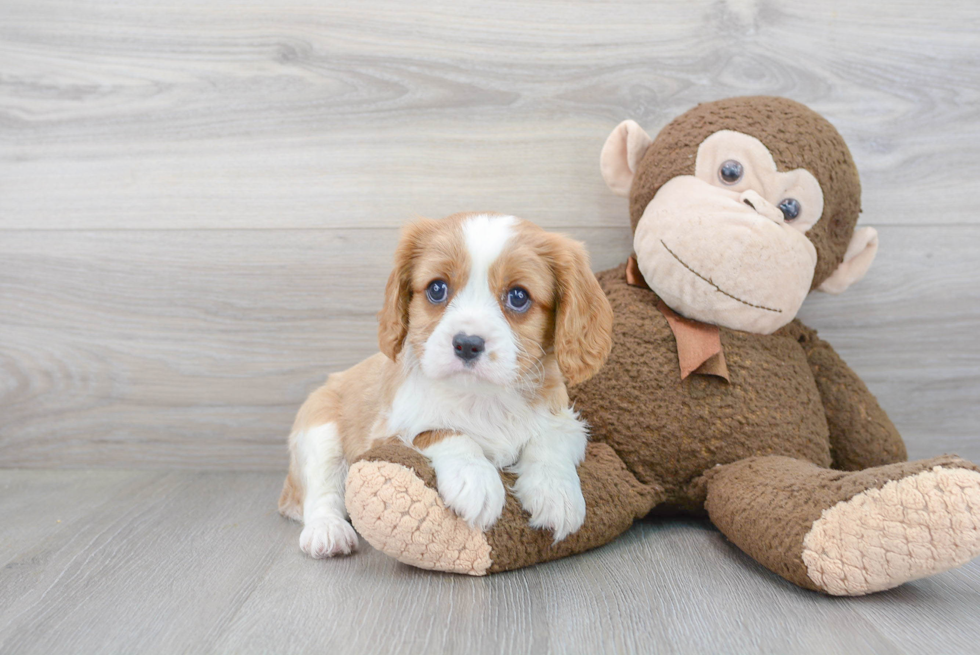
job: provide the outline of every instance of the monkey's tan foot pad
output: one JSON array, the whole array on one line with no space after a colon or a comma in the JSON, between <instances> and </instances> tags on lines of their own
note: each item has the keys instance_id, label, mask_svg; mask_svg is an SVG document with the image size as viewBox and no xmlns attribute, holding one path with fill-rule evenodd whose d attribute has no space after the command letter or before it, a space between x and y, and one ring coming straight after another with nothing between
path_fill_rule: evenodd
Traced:
<instances>
[{"instance_id":1,"label":"monkey's tan foot pad","mask_svg":"<svg viewBox=\"0 0 980 655\"><path fill-rule=\"evenodd\" d=\"M804 539L803 561L810 579L831 595L861 595L892 588L906 582L954 568L980 555L980 473L971 469L936 466L910 476L885 483L882 487L865 491L824 511Z\"/></svg>"},{"instance_id":2,"label":"monkey's tan foot pad","mask_svg":"<svg viewBox=\"0 0 980 655\"><path fill-rule=\"evenodd\" d=\"M353 526L373 547L403 562L420 568L474 575L485 575L491 564L491 548L484 534L468 525L444 505L436 490L426 485L413 469L392 462L362 460L353 464L348 475L345 500Z\"/></svg>"}]
</instances>

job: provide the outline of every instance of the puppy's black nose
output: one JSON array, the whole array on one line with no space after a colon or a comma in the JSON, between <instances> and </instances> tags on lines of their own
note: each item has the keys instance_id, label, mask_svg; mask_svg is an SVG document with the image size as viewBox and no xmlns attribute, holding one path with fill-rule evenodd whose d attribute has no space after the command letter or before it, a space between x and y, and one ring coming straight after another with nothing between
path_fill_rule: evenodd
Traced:
<instances>
[{"instance_id":1,"label":"puppy's black nose","mask_svg":"<svg viewBox=\"0 0 980 655\"><path fill-rule=\"evenodd\" d=\"M478 336L460 333L455 335L452 342L454 347L455 355L465 362L469 362L475 360L481 355L485 348L485 342L483 338Z\"/></svg>"}]
</instances>

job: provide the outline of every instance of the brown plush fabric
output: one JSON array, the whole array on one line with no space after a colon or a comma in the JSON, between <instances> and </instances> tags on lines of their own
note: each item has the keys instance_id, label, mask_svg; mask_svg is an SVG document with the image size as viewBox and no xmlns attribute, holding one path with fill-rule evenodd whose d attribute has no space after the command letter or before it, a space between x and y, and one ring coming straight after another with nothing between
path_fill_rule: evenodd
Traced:
<instances>
[{"instance_id":1,"label":"brown plush fabric","mask_svg":"<svg viewBox=\"0 0 980 655\"><path fill-rule=\"evenodd\" d=\"M506 571L579 553L606 544L630 527L635 520L644 516L663 498L662 489L654 485L643 485L629 472L613 450L604 444L590 443L587 447L585 459L578 469L587 508L586 520L581 529L558 544L553 544L553 535L549 532L528 527L529 516L512 493L508 493L502 517L485 535L491 547L492 564L488 572ZM356 460L390 462L411 469L426 486L437 490L436 476L427 458L417 451L399 443L386 443L372 448ZM511 473L502 473L506 488L510 489L515 479Z\"/></svg>"},{"instance_id":2,"label":"brown plush fabric","mask_svg":"<svg viewBox=\"0 0 980 655\"><path fill-rule=\"evenodd\" d=\"M399 464L413 470L420 479L430 488L437 489L436 476L428 459L418 451L408 447L395 439L388 442L374 446L355 460L351 464L364 460L369 461L384 461Z\"/></svg>"},{"instance_id":3,"label":"brown plush fabric","mask_svg":"<svg viewBox=\"0 0 980 655\"><path fill-rule=\"evenodd\" d=\"M824 210L821 218L807 234L816 248L819 260L811 288L815 288L833 273L842 260L860 213L860 180L849 149L840 134L826 119L804 105L785 98L762 96L732 98L701 104L678 117L661 130L640 161L630 192L630 220L634 231L645 209L661 186L678 175L693 175L698 146L710 135L721 130L732 130L757 138L768 147L780 172L804 167L816 177L824 194Z\"/></svg>"},{"instance_id":4,"label":"brown plush fabric","mask_svg":"<svg viewBox=\"0 0 980 655\"><path fill-rule=\"evenodd\" d=\"M713 469L706 473L708 493L706 506L712 522L737 546L766 567L795 584L811 589L820 590L809 577L802 556L804 538L824 511L869 489L879 489L891 480L899 480L934 467L961 468L980 471L978 467L955 456L947 455L923 461L898 463L856 472L841 472L819 467L811 463L784 457L756 457Z\"/></svg>"},{"instance_id":5,"label":"brown plush fabric","mask_svg":"<svg viewBox=\"0 0 980 655\"><path fill-rule=\"evenodd\" d=\"M578 531L557 544L553 543L552 532L533 529L528 526L529 517L515 497L509 492L501 519L485 534L492 548L490 573L510 570L575 554L606 544L630 527L635 520L644 516L663 498L663 490L656 485L644 485L637 481L612 449L605 444L589 443L585 459L578 469L587 508L585 523ZM505 473L506 487L510 486L515 478Z\"/></svg>"},{"instance_id":6,"label":"brown plush fabric","mask_svg":"<svg viewBox=\"0 0 980 655\"><path fill-rule=\"evenodd\" d=\"M793 331L799 329L798 338L805 351L827 415L833 468L841 470L854 471L907 460L905 444L896 428L857 374L848 367L828 343L818 338L816 332L798 322L786 327Z\"/></svg>"},{"instance_id":7,"label":"brown plush fabric","mask_svg":"<svg viewBox=\"0 0 980 655\"><path fill-rule=\"evenodd\" d=\"M766 337L721 328L721 338L730 374L730 382L711 376L693 375L679 382L676 341L663 314L657 309L658 297L651 291L626 284L625 265L596 275L614 309L613 348L606 367L590 380L569 390L575 406L591 425L592 439L609 444L642 483L663 485L666 496L663 512L685 511L703 515L705 489L696 479L710 467L758 455L783 455L827 466L831 464L826 414L805 353L792 329L784 329Z\"/></svg>"}]
</instances>

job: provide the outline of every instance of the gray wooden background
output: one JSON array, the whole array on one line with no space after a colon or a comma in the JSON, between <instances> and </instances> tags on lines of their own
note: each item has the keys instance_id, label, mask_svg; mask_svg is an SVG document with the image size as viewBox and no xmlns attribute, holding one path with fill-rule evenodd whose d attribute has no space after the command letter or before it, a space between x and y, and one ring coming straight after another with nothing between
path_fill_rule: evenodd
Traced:
<instances>
[{"instance_id":1,"label":"gray wooden background","mask_svg":"<svg viewBox=\"0 0 980 655\"><path fill-rule=\"evenodd\" d=\"M298 403L330 372L375 352L375 318L399 225L412 218L480 208L512 213L588 241L597 270L620 263L630 251L626 202L606 190L598 172L598 150L613 125L631 116L652 133L695 103L733 95L777 93L806 103L831 119L850 144L865 183L863 223L880 229L880 257L865 280L841 297L811 297L802 312L863 376L905 435L913 457L952 451L980 460L980 4L973 2L721 0L681 2L357 2L1 0L0 5L0 467L283 469L285 436Z\"/></svg>"}]
</instances>

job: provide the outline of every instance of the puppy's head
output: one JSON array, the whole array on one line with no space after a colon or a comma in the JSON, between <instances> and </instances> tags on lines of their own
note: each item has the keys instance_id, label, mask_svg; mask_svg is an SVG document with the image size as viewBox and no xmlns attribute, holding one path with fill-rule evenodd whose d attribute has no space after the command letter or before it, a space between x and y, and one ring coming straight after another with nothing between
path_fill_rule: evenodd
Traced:
<instances>
[{"instance_id":1,"label":"puppy's head","mask_svg":"<svg viewBox=\"0 0 980 655\"><path fill-rule=\"evenodd\" d=\"M379 315L379 342L381 350L393 360L408 346L425 375L432 378L465 377L510 387L539 385L546 358L553 356L565 377L573 384L586 380L604 364L611 347L612 309L590 269L588 256L582 244L561 235L549 233L531 223L509 216L490 214L456 214L440 221L425 219L407 225L395 253L395 266L387 283L385 303Z\"/></svg>"}]
</instances>

